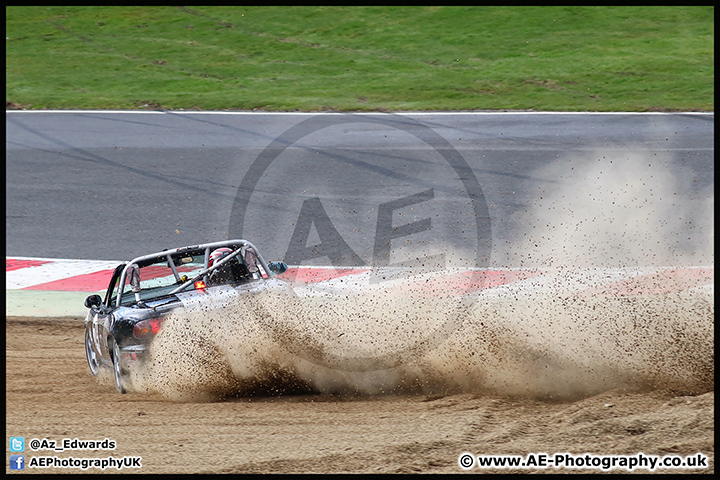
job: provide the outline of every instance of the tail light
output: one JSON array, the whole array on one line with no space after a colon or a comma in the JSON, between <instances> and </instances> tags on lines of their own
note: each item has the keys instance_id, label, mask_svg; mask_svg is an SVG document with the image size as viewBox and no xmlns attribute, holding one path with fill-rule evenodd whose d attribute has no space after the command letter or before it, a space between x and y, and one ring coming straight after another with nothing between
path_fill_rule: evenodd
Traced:
<instances>
[{"instance_id":1,"label":"tail light","mask_svg":"<svg viewBox=\"0 0 720 480\"><path fill-rule=\"evenodd\" d=\"M134 337L139 338L143 338L148 336L157 334L159 331L162 323L164 319L158 318L154 318L150 319L141 321L134 325L133 329L133 333Z\"/></svg>"}]
</instances>

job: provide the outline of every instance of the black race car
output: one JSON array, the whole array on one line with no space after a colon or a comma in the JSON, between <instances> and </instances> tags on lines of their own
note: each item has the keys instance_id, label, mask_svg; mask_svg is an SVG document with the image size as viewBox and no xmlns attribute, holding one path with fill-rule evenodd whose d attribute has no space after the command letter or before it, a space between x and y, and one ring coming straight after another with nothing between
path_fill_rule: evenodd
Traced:
<instances>
[{"instance_id":1,"label":"black race car","mask_svg":"<svg viewBox=\"0 0 720 480\"><path fill-rule=\"evenodd\" d=\"M189 308L210 311L225 302L237 301L245 295L253 295L270 290L291 297L295 296L290 284L276 276L285 272L288 266L281 262L267 263L254 245L245 240L230 240L166 250L136 258L115 268L104 298L99 295L89 295L84 303L89 310L85 320L85 351L90 371L94 377L104 368L112 368L118 392L125 393L130 388L129 371L147 358L152 340L162 327L163 321L170 313Z\"/></svg>"}]
</instances>

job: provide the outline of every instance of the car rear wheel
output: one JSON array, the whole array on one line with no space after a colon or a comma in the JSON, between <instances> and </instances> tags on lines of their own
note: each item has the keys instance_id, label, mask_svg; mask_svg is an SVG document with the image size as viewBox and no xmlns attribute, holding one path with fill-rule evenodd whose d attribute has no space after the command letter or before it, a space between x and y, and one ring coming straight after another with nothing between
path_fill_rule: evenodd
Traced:
<instances>
[{"instance_id":1,"label":"car rear wheel","mask_svg":"<svg viewBox=\"0 0 720 480\"><path fill-rule=\"evenodd\" d=\"M92 375L95 376L98 374L100 366L98 359L91 340L90 333L89 329L86 326L85 333L85 346L87 362Z\"/></svg>"},{"instance_id":2,"label":"car rear wheel","mask_svg":"<svg viewBox=\"0 0 720 480\"><path fill-rule=\"evenodd\" d=\"M127 391L125 387L124 376L120 363L120 351L118 345L114 339L110 339L112 354L114 377L117 390L119 393L123 394Z\"/></svg>"}]
</instances>

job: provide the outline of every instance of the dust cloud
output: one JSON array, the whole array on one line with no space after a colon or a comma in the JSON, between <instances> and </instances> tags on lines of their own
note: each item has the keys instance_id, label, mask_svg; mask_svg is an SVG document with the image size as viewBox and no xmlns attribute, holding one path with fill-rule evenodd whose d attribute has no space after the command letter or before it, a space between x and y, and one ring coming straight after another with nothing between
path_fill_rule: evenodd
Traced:
<instances>
[{"instance_id":1,"label":"dust cloud","mask_svg":"<svg viewBox=\"0 0 720 480\"><path fill-rule=\"evenodd\" d=\"M546 179L549 186L538 190L532 204L520 214L525 229L516 236L510 245L498 245L498 266L513 264L523 267L554 267L563 269L616 267L621 268L714 265L714 189L697 191L695 173L656 153L638 147L612 156L590 153L585 157L560 159L533 172L532 177Z\"/></svg>"},{"instance_id":2,"label":"dust cloud","mask_svg":"<svg viewBox=\"0 0 720 480\"><path fill-rule=\"evenodd\" d=\"M296 283L296 288L306 294L290 299L267 291L215 310L176 314L168 320L154 342L147 369L133 373L136 389L158 391L176 401L208 401L231 397L306 392L358 395L425 393L486 392L553 399L579 398L615 388L644 389L667 388L692 394L714 390L714 290L711 280L687 286L681 277L662 276L640 289L611 290L607 287L622 271L640 273L673 267L702 267L713 276L713 192L695 192L691 176L657 155L634 148L613 158L604 156L562 159L533 173L540 178L557 179L551 191L540 191L523 216L524 231L508 244L495 246L493 266L517 265L536 275L495 289L471 291L434 274L406 275L378 284L361 278L329 292Z\"/></svg>"}]
</instances>

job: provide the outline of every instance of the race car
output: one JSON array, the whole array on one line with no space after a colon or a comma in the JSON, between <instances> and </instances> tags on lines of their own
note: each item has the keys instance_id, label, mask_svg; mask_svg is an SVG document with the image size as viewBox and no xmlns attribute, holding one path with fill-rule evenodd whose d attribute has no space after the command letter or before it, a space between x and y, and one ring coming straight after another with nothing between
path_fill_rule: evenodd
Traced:
<instances>
[{"instance_id":1,"label":"race car","mask_svg":"<svg viewBox=\"0 0 720 480\"><path fill-rule=\"evenodd\" d=\"M190 308L209 311L229 302L236 302L244 296L270 291L293 298L294 292L289 282L277 277L288 269L284 262L267 263L254 245L245 240L239 239L176 248L135 258L116 267L109 283L104 299L96 294L88 296L84 303L89 310L85 320L85 348L88 365L92 375L97 376L103 367L112 369L117 390L122 394L129 390L129 371L147 359L153 339L161 329L163 322L171 313Z\"/></svg>"}]
</instances>

